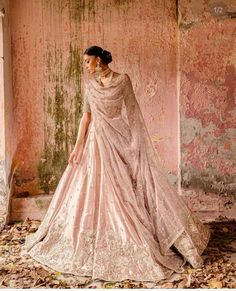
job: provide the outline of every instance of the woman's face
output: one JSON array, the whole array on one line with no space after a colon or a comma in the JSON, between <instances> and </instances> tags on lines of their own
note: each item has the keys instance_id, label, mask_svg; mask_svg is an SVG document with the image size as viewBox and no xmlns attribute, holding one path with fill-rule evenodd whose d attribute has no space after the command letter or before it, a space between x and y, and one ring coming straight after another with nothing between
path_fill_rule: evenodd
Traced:
<instances>
[{"instance_id":1,"label":"woman's face","mask_svg":"<svg viewBox=\"0 0 236 291\"><path fill-rule=\"evenodd\" d=\"M83 56L85 65L85 69L91 74L95 73L95 69L97 64L98 61L99 63L99 57L87 55L88 54L84 54Z\"/></svg>"}]
</instances>

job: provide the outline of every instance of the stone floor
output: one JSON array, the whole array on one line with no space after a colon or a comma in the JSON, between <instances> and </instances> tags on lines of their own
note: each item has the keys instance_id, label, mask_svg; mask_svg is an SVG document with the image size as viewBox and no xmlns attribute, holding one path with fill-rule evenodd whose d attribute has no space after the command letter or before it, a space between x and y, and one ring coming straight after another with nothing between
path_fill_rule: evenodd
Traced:
<instances>
[{"instance_id":1,"label":"stone floor","mask_svg":"<svg viewBox=\"0 0 236 291\"><path fill-rule=\"evenodd\" d=\"M140 282L128 280L114 283L95 280L91 280L89 277L83 278L54 271L47 267L39 264L28 256L20 257L20 250L25 238L26 234L37 230L40 221L27 219L23 222L14 223L5 227L0 234L0 288L64 288L62 289L76 288L135 288L193 288L236 288L236 220L226 221L220 217L217 221L209 223L212 231L212 237L207 249L203 252L204 264L203 268L194 269L187 263L185 267L185 273L181 274L174 274L167 280L155 283Z\"/></svg>"}]
</instances>

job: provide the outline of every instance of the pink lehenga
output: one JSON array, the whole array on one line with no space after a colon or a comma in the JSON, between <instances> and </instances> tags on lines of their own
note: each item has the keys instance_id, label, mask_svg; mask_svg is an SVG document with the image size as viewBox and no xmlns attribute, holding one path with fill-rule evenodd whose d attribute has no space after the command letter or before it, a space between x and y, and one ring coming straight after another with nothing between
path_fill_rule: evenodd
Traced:
<instances>
[{"instance_id":1,"label":"pink lehenga","mask_svg":"<svg viewBox=\"0 0 236 291\"><path fill-rule=\"evenodd\" d=\"M120 281L126 279L141 281L157 281L167 278L174 272L183 272L184 263L188 262L194 267L200 267L203 262L201 255L208 243L210 236L210 230L192 213L174 187L169 182L162 168L148 132L128 74L121 74L108 85L102 86L93 78L88 80L84 97L83 112L91 111L92 118L85 136L83 144L79 150L78 156L79 164L72 166L68 164L60 180L49 207L45 216L36 232L27 236L24 247L28 254L41 263L57 271L109 281Z\"/></svg>"}]
</instances>

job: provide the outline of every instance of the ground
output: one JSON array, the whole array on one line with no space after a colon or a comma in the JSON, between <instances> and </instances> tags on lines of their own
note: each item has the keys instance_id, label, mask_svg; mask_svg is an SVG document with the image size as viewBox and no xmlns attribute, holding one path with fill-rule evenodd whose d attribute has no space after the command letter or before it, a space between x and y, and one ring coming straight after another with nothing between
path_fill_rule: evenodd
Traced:
<instances>
[{"instance_id":1,"label":"ground","mask_svg":"<svg viewBox=\"0 0 236 291\"><path fill-rule=\"evenodd\" d=\"M36 221L27 219L23 222L19 222L5 226L0 235L0 288L81 288L160 288L236 288L236 220L228 221L221 217L216 221L209 223L212 232L212 236L208 246L203 254L204 262L203 268L198 269L194 269L187 263L185 267L185 273L181 274L173 274L169 279L156 283L140 282L128 280L114 283L101 281L92 281L89 277L85 279L71 275L56 272L48 268L41 265L28 256L24 257L20 257L20 250L25 237L28 233L36 231L41 221Z\"/></svg>"}]
</instances>

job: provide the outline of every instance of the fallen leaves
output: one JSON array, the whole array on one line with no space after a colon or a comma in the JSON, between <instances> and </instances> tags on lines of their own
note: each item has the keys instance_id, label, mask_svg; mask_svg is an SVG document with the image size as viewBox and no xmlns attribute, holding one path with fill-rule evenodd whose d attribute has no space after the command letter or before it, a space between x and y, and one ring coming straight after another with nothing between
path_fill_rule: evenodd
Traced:
<instances>
[{"instance_id":1,"label":"fallen leaves","mask_svg":"<svg viewBox=\"0 0 236 291\"><path fill-rule=\"evenodd\" d=\"M80 277L55 271L35 261L29 256L24 256L20 255L21 248L27 234L35 232L40 224L40 221L26 219L24 222L20 222L5 226L0 235L0 288L57 288L62 289L77 288L99 288L110 289L125 288L129 289L162 288L174 289L193 288L209 288L213 289L228 288L236 288L236 226L235 221L218 221L210 223L213 234L208 246L203 254L204 262L203 268L193 269L188 262L185 266L185 272L180 274L174 272L170 278L157 282L141 282L129 280L124 280L120 282L106 282L97 280L93 280L89 277Z\"/></svg>"},{"instance_id":2,"label":"fallen leaves","mask_svg":"<svg viewBox=\"0 0 236 291\"><path fill-rule=\"evenodd\" d=\"M72 288L83 288L93 280L86 278L81 278L76 276L72 276L68 274L61 274L60 272L56 272L45 266L40 265L39 263L35 261L29 256L21 256L20 251L25 240L25 236L36 231L41 221L34 221L27 219L23 222L20 222L5 226L0 235L0 288Z\"/></svg>"}]
</instances>

